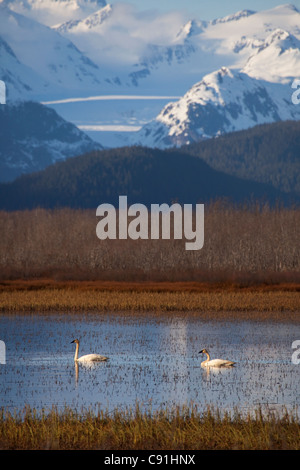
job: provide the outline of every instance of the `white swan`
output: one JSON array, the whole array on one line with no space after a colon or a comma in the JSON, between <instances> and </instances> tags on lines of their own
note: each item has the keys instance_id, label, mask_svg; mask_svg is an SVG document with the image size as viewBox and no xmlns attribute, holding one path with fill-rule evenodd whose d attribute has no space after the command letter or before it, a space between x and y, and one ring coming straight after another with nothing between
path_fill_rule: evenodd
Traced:
<instances>
[{"instance_id":1,"label":"white swan","mask_svg":"<svg viewBox=\"0 0 300 470\"><path fill-rule=\"evenodd\" d=\"M107 361L108 359L109 358L98 354L90 354L82 356L78 358L79 346L79 341L80 340L76 339L72 341L71 344L74 343L76 344L76 348L75 353L74 360L76 363L79 362L92 362Z\"/></svg>"},{"instance_id":2,"label":"white swan","mask_svg":"<svg viewBox=\"0 0 300 470\"><path fill-rule=\"evenodd\" d=\"M215 359L211 360L208 352L207 349L201 349L203 350L199 351L199 354L202 353L206 354L207 358L205 361L201 362L201 366L204 367L230 367L234 365L236 363L235 362L227 360L221 359Z\"/></svg>"}]
</instances>

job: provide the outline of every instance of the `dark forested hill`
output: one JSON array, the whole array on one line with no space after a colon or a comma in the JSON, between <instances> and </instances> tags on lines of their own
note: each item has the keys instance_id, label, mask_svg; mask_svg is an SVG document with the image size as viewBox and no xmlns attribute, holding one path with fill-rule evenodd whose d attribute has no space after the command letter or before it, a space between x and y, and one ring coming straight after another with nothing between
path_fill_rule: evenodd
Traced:
<instances>
[{"instance_id":1,"label":"dark forested hill","mask_svg":"<svg viewBox=\"0 0 300 470\"><path fill-rule=\"evenodd\" d=\"M286 121L256 126L252 128L187 146L180 149L185 153L197 156L205 161L213 168L238 177L269 184L284 192L296 192L300 194L300 121Z\"/></svg>"},{"instance_id":2,"label":"dark forested hill","mask_svg":"<svg viewBox=\"0 0 300 470\"><path fill-rule=\"evenodd\" d=\"M136 202L148 205L152 203L170 203L175 202L196 204L219 198L226 198L237 202L262 199L272 202L279 200L287 202L286 196L270 186L241 179L213 169L199 158L180 151L162 151L140 147L127 147L118 149L98 151L57 163L42 171L23 176L13 182L0 185L0 209L14 210L38 207L52 208L56 207L93 208L104 202L114 204L117 208L119 195L127 195L129 205Z\"/></svg>"}]
</instances>

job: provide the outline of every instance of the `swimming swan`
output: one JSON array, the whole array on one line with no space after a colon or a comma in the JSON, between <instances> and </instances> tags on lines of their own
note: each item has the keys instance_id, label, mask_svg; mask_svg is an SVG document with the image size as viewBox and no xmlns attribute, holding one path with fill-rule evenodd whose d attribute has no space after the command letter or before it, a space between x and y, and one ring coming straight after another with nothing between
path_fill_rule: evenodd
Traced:
<instances>
[{"instance_id":1,"label":"swimming swan","mask_svg":"<svg viewBox=\"0 0 300 470\"><path fill-rule=\"evenodd\" d=\"M210 356L207 350L205 348L198 352L200 353L198 354L203 353L207 355L207 359L205 361L201 362L201 366L204 367L229 367L234 365L236 363L235 362L222 359L216 359L210 360Z\"/></svg>"},{"instance_id":2,"label":"swimming swan","mask_svg":"<svg viewBox=\"0 0 300 470\"><path fill-rule=\"evenodd\" d=\"M97 354L90 354L82 356L78 358L79 346L79 341L80 340L76 339L72 341L71 344L74 343L76 344L76 348L75 353L74 360L76 363L79 362L92 362L107 361L108 359L107 357Z\"/></svg>"}]
</instances>

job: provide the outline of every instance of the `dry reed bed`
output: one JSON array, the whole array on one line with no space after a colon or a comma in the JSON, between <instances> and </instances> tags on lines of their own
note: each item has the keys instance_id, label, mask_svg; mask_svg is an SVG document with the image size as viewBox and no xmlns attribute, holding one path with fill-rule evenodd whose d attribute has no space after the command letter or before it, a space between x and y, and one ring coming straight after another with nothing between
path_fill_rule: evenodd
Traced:
<instances>
[{"instance_id":1,"label":"dry reed bed","mask_svg":"<svg viewBox=\"0 0 300 470\"><path fill-rule=\"evenodd\" d=\"M194 290L168 290L116 289L96 289L80 287L47 287L42 289L33 287L31 289L23 288L18 289L4 288L0 289L0 311L4 312L27 311L92 311L96 310L110 312L146 312L150 311L169 312L246 312L277 313L279 317L287 318L287 312L292 313L296 319L300 311L300 297L298 289L292 290L284 289L280 290L246 289Z\"/></svg>"},{"instance_id":2,"label":"dry reed bed","mask_svg":"<svg viewBox=\"0 0 300 470\"><path fill-rule=\"evenodd\" d=\"M237 413L233 416L229 414L221 415L208 409L205 413L200 413L195 409L179 408L172 412L164 411L153 413L142 413L138 408L134 411L121 412L117 411L112 415L101 412L94 414L90 412L78 413L68 409L60 413L54 409L49 413L38 413L34 410L27 409L25 416L21 417L3 411L0 415L0 449L55 449L68 450L72 449L137 450L201 450L214 449L223 450L227 449L258 450L281 449L300 450L300 426L296 419L288 414L281 418L272 415L266 417L258 410L255 416L243 417Z\"/></svg>"}]
</instances>

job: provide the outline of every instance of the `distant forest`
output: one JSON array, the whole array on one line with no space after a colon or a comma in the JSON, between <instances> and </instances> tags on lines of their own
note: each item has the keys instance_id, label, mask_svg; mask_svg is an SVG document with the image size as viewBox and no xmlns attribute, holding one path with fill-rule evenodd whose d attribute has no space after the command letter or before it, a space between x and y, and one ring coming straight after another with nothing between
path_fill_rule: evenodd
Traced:
<instances>
[{"instance_id":1,"label":"distant forest","mask_svg":"<svg viewBox=\"0 0 300 470\"><path fill-rule=\"evenodd\" d=\"M182 147L181 151L201 158L214 169L242 178L269 184L282 191L300 193L300 121L285 121L256 126L249 129L225 135L221 137Z\"/></svg>"},{"instance_id":2,"label":"distant forest","mask_svg":"<svg viewBox=\"0 0 300 470\"><path fill-rule=\"evenodd\" d=\"M284 204L299 203L300 197L300 122L291 121L259 126L178 149L162 150L139 147L128 147L106 150L95 151L88 154L68 159L50 166L42 171L23 176L11 183L0 184L0 210L21 210L39 207L48 208L68 207L75 208L95 208L103 202L117 204L119 195L127 195L129 204L137 202L149 205L153 203L203 203L224 198L235 203L260 200L273 204L279 201Z\"/></svg>"}]
</instances>

